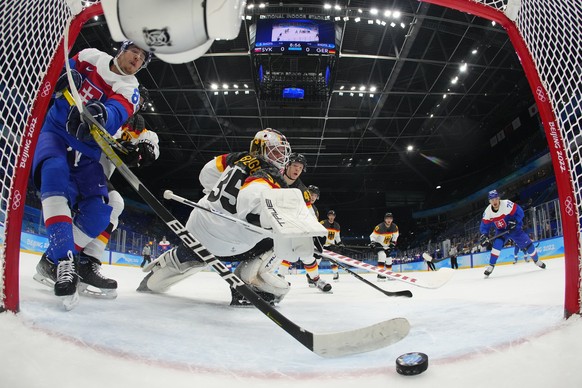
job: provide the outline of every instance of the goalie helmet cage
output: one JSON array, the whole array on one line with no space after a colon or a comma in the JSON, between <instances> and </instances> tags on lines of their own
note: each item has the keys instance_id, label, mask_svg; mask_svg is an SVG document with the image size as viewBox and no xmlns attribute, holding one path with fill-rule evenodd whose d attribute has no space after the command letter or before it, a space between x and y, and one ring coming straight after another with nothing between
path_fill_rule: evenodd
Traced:
<instances>
[{"instance_id":1,"label":"goalie helmet cage","mask_svg":"<svg viewBox=\"0 0 582 388\"><path fill-rule=\"evenodd\" d=\"M580 238L580 208L582 204L582 163L579 149L582 144L581 86L582 70L579 63L582 10L581 0L562 0L558 2L543 2L535 0L424 0L426 2L472 14L499 23L506 31L520 59L537 104L549 145L557 183L564 234L566 270L565 315L580 313L580 282L582 242ZM0 32L3 38L0 42L0 114L2 129L0 134L2 191L0 197L0 227L4 227L5 238L0 254L0 309L17 312L19 308L18 273L22 219L32 158L40 129L54 85L64 65L63 38L66 24L73 13L68 4L81 3L81 0L2 0L0 4ZM82 10L71 22L69 42L73 43L86 20L102 14L101 4L87 1L88 7Z\"/></svg>"}]
</instances>

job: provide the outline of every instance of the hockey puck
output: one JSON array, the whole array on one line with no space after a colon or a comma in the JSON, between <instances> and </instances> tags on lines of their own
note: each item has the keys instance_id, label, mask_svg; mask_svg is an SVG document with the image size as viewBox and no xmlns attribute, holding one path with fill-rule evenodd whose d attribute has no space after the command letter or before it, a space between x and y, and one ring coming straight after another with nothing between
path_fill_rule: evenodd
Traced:
<instances>
[{"instance_id":1,"label":"hockey puck","mask_svg":"<svg viewBox=\"0 0 582 388\"><path fill-rule=\"evenodd\" d=\"M407 353L400 356L396 359L396 371L400 374L409 376L413 375L417 375L427 370L428 366L428 357L426 354L418 352L410 352L412 353Z\"/></svg>"}]
</instances>

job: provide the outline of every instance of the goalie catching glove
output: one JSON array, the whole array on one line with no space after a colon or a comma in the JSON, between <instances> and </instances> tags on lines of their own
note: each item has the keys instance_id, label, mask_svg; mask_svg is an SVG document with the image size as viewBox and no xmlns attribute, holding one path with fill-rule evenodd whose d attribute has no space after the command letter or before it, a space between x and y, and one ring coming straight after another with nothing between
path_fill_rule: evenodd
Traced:
<instances>
[{"instance_id":1,"label":"goalie catching glove","mask_svg":"<svg viewBox=\"0 0 582 388\"><path fill-rule=\"evenodd\" d=\"M76 106L72 106L69 112L66 124L67 131L81 141L92 141L93 139L90 133L90 126L82 120L80 113ZM107 110L104 104L97 100L89 100L85 106L86 111L102 126L105 127L107 122L107 116L108 118Z\"/></svg>"}]
</instances>

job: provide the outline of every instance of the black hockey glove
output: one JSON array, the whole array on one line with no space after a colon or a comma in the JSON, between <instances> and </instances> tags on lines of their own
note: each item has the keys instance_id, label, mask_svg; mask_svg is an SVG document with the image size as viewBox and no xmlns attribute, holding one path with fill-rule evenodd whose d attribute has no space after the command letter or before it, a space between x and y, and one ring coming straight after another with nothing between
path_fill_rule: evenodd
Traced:
<instances>
[{"instance_id":1,"label":"black hockey glove","mask_svg":"<svg viewBox=\"0 0 582 388\"><path fill-rule=\"evenodd\" d=\"M76 106L74 106L70 109L66 124L67 131L81 141L90 141L93 139L90 133L89 126L88 124L81 120L81 116ZM85 106L86 111L102 126L105 126L107 122L107 111L105 106L98 100L89 100Z\"/></svg>"},{"instance_id":2,"label":"black hockey glove","mask_svg":"<svg viewBox=\"0 0 582 388\"><path fill-rule=\"evenodd\" d=\"M345 244L341 241L336 245L340 247L345 247Z\"/></svg>"},{"instance_id":3,"label":"black hockey glove","mask_svg":"<svg viewBox=\"0 0 582 388\"><path fill-rule=\"evenodd\" d=\"M396 243L391 241L389 244L388 249L390 250L394 250L396 247Z\"/></svg>"},{"instance_id":4,"label":"black hockey glove","mask_svg":"<svg viewBox=\"0 0 582 388\"><path fill-rule=\"evenodd\" d=\"M58 79L55 85L55 97L58 98L62 96L64 90L69 88L69 84L66 71L63 72ZM83 79L80 73L76 69L71 69L71 74L76 89L80 89L82 85Z\"/></svg>"},{"instance_id":5,"label":"black hockey glove","mask_svg":"<svg viewBox=\"0 0 582 388\"><path fill-rule=\"evenodd\" d=\"M139 142L137 150L138 156L137 166L141 168L142 167L150 166L155 160L155 150L153 145L148 142Z\"/></svg>"},{"instance_id":6,"label":"black hockey glove","mask_svg":"<svg viewBox=\"0 0 582 388\"><path fill-rule=\"evenodd\" d=\"M127 154L123 153L117 148L113 148L118 155L124 163L129 167L137 167L137 163L139 156L137 150L137 146L131 143L131 141L118 141L119 144L127 150Z\"/></svg>"},{"instance_id":7,"label":"black hockey glove","mask_svg":"<svg viewBox=\"0 0 582 388\"><path fill-rule=\"evenodd\" d=\"M484 234L481 234L479 240L481 246L484 246L488 241L488 236Z\"/></svg>"},{"instance_id":8,"label":"black hockey glove","mask_svg":"<svg viewBox=\"0 0 582 388\"><path fill-rule=\"evenodd\" d=\"M383 250L384 249L382 245L379 243L374 241L369 244L369 247L374 251L372 252L377 253Z\"/></svg>"},{"instance_id":9,"label":"black hockey glove","mask_svg":"<svg viewBox=\"0 0 582 388\"><path fill-rule=\"evenodd\" d=\"M517 224L517 221L513 219L507 222L507 228L508 230L512 230L516 228Z\"/></svg>"}]
</instances>

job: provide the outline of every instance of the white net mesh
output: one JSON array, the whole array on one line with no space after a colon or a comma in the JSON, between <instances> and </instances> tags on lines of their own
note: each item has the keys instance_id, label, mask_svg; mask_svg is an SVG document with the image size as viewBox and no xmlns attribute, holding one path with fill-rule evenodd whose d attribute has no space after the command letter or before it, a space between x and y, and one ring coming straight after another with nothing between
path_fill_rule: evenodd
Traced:
<instances>
[{"instance_id":1,"label":"white net mesh","mask_svg":"<svg viewBox=\"0 0 582 388\"><path fill-rule=\"evenodd\" d=\"M33 104L40 94L49 92L41 90L41 84L62 37L65 25L70 13L65 0L1 0L0 5L0 178L1 183L0 204L0 223L2 247L0 251L0 291L3 303L0 307L4 307L6 292L5 272L10 260L19 260L10 256L10 246L14 240L5 234L10 222L21 223L20 219L14 221L11 212L15 213L22 209L26 191L27 167L32 163L31 147L36 138L44 113L39 114L40 122L36 121L29 125ZM25 184L16 187L16 177L20 174L25 176L19 179Z\"/></svg>"}]
</instances>

